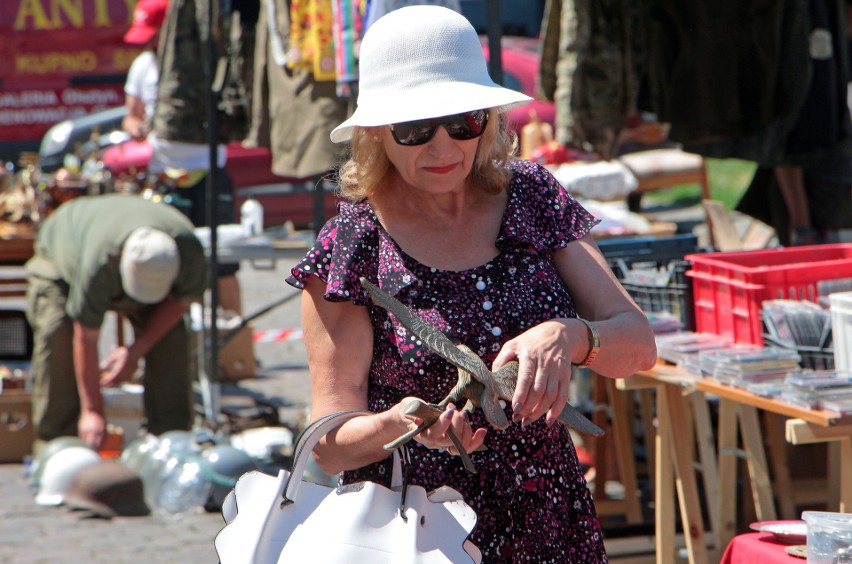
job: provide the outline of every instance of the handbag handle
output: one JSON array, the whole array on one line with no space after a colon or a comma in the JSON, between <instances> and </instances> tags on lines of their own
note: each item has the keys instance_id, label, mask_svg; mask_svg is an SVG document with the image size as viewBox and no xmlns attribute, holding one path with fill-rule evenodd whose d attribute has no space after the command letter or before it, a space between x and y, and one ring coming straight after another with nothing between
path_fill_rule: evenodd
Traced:
<instances>
[{"instance_id":1,"label":"handbag handle","mask_svg":"<svg viewBox=\"0 0 852 564\"><path fill-rule=\"evenodd\" d=\"M353 418L368 415L374 415L371 411L357 410L349 410L334 413L324 416L308 425L300 436L294 449L293 460L289 477L282 493L282 507L295 502L307 462L314 448L325 435ZM392 485L404 483L403 471L401 465L401 458L397 450L394 454Z\"/></svg>"}]
</instances>

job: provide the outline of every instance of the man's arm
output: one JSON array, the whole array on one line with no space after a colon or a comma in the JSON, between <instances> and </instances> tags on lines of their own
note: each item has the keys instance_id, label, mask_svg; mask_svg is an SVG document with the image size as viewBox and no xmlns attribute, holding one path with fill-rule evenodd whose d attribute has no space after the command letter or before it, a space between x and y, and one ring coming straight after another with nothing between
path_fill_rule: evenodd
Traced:
<instances>
[{"instance_id":1,"label":"man's arm","mask_svg":"<svg viewBox=\"0 0 852 564\"><path fill-rule=\"evenodd\" d=\"M122 129L128 132L134 140L142 140L147 136L148 130L148 125L145 113L145 107L141 98L131 95L126 95L125 105L127 108L127 113L122 122Z\"/></svg>"},{"instance_id":2,"label":"man's arm","mask_svg":"<svg viewBox=\"0 0 852 564\"><path fill-rule=\"evenodd\" d=\"M73 359L81 405L81 416L78 425L78 433L83 440L94 448L99 448L103 441L105 433L104 402L100 391L99 372L98 343L101 329L88 327L76 321L73 324Z\"/></svg>"},{"instance_id":3,"label":"man's arm","mask_svg":"<svg viewBox=\"0 0 852 564\"><path fill-rule=\"evenodd\" d=\"M133 343L127 347L120 347L111 353L104 362L105 373L101 379L100 384L106 386L114 386L131 379L135 372L139 362L161 338L167 334L181 319L188 310L190 304L176 300L170 295L164 300L156 306L142 332L137 335Z\"/></svg>"}]
</instances>

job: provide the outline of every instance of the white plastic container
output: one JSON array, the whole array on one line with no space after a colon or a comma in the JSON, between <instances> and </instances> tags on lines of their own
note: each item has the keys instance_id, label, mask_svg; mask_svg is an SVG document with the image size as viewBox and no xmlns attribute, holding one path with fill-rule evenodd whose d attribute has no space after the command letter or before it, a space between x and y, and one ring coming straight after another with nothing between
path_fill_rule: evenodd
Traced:
<instances>
[{"instance_id":1,"label":"white plastic container","mask_svg":"<svg viewBox=\"0 0 852 564\"><path fill-rule=\"evenodd\" d=\"M240 216L243 236L247 238L259 236L263 233L263 207L253 195L249 195L240 208Z\"/></svg>"},{"instance_id":2,"label":"white plastic container","mask_svg":"<svg viewBox=\"0 0 852 564\"><path fill-rule=\"evenodd\" d=\"M852 292L840 292L829 294L830 304L835 370L852 372Z\"/></svg>"},{"instance_id":3,"label":"white plastic container","mask_svg":"<svg viewBox=\"0 0 852 564\"><path fill-rule=\"evenodd\" d=\"M852 514L815 511L803 511L802 518L807 522L807 564L832 564L852 562Z\"/></svg>"}]
</instances>

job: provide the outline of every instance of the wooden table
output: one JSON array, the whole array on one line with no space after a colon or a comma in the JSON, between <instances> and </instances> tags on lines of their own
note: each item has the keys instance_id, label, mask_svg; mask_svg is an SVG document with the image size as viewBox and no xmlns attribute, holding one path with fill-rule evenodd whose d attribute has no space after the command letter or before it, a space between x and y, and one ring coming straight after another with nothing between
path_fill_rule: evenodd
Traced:
<instances>
[{"instance_id":1,"label":"wooden table","mask_svg":"<svg viewBox=\"0 0 852 564\"><path fill-rule=\"evenodd\" d=\"M27 236L5 237L0 237L0 264L7 265L22 265L33 256L34 235Z\"/></svg>"},{"instance_id":2,"label":"wooden table","mask_svg":"<svg viewBox=\"0 0 852 564\"><path fill-rule=\"evenodd\" d=\"M757 520L777 519L769 477L769 470L758 419L758 410L790 417L786 422L786 440L793 444L828 442L839 446L835 467L848 469L830 481L838 482L837 496L839 512L852 511L852 451L852 417L840 418L828 412L803 408L778 400L758 396L743 389L725 385L713 379L699 377L669 364L659 363L655 368L616 382L619 389L628 390L652 387L657 391L657 424L655 436L655 520L658 563L674 563L675 522L674 518L675 490L690 564L709 562L708 545L718 550L728 545L736 531L736 470L737 434L741 434L747 460ZM696 449L702 474L710 526L709 532L705 531L696 476L695 458ZM720 398L718 425L714 433L709 413L708 394Z\"/></svg>"}]
</instances>

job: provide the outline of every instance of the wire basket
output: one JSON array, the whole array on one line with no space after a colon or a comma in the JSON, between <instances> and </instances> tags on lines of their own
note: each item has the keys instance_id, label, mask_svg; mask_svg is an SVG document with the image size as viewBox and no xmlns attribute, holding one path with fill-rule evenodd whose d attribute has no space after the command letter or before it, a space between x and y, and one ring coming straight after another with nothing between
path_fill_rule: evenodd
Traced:
<instances>
[{"instance_id":1,"label":"wire basket","mask_svg":"<svg viewBox=\"0 0 852 564\"><path fill-rule=\"evenodd\" d=\"M687 234L661 238L643 237L598 242L599 247L615 275L640 308L646 313L670 314L679 319L682 330L695 330L695 319L691 278L685 274L691 267L691 263L683 259L685 255L699 251L696 235Z\"/></svg>"}]
</instances>

